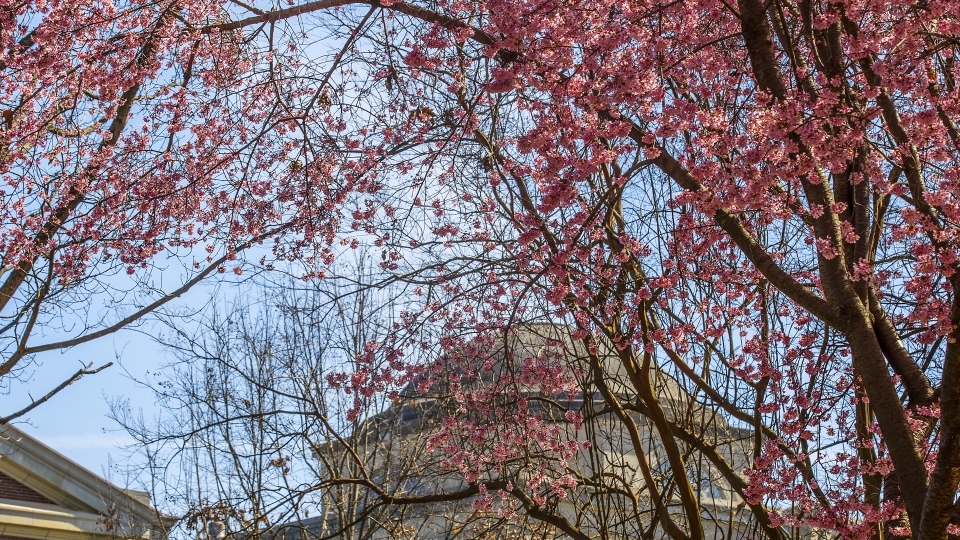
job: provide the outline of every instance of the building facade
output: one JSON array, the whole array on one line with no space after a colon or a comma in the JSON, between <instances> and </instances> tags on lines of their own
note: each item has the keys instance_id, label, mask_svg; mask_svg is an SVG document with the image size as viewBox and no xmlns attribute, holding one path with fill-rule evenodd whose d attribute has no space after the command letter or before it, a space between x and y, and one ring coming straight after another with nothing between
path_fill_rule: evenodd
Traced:
<instances>
[{"instance_id":1,"label":"building facade","mask_svg":"<svg viewBox=\"0 0 960 540\"><path fill-rule=\"evenodd\" d=\"M442 539L455 538L568 538L570 533L551 523L552 518L560 518L588 538L665 538L664 528L657 523L656 503L666 506L680 528L686 528L677 495L661 492L661 500L654 503L642 472L641 459L659 481L673 474L652 421L642 410L628 411L629 420L612 414L596 385L600 384L627 403L636 403L635 392L616 356L609 350L600 354L601 373L583 378L582 391L574 396L538 396L531 390L527 406L535 416L560 427L560 439L591 442L572 461L556 464L555 475L568 474L578 479L578 485L564 497L549 497L506 518L494 511L478 511L472 504L476 497L454 497L468 487L438 452L427 452L427 441L456 406L441 391L419 395L411 384L388 409L366 420L346 443L353 449L345 453L342 441L327 445L316 452L330 478L371 478L388 496L434 498L423 504L383 504L380 497L362 485L347 483L324 492L324 520L303 531L317 537ZM735 471L749 467L752 431L729 425L722 416L708 412L671 377L655 369L653 383L668 421L685 426L714 448ZM697 493L705 537L718 540L750 538L761 536L743 501L710 462L694 459L690 448L684 448L688 477ZM553 355L576 371L589 373L591 364L582 348L571 340L566 328L552 325L535 325L522 329L495 353L500 358L490 375L475 376L473 384L484 385L511 366L512 360ZM499 478L520 486L530 480L531 464L551 457L531 455L528 463L506 464ZM586 420L578 427L563 418L566 410L579 411Z\"/></svg>"},{"instance_id":2,"label":"building facade","mask_svg":"<svg viewBox=\"0 0 960 540\"><path fill-rule=\"evenodd\" d=\"M0 540L113 540L117 539L164 540L170 520L161 516L152 506L147 493L119 488L72 461L15 427L9 425L0 427Z\"/></svg>"}]
</instances>

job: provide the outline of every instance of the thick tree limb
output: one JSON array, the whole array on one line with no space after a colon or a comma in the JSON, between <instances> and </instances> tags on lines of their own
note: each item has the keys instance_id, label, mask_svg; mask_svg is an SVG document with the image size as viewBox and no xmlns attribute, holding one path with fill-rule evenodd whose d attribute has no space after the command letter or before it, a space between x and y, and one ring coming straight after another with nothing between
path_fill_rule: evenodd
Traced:
<instances>
[{"instance_id":1,"label":"thick tree limb","mask_svg":"<svg viewBox=\"0 0 960 540\"><path fill-rule=\"evenodd\" d=\"M750 234L738 219L726 210L720 209L713 216L715 221L731 238L745 255L769 282L799 305L833 327L841 323L834 309L822 298L788 274L776 263L759 243ZM656 148L660 153L652 162L682 188L694 192L701 192L703 188L699 181L662 147L643 142L644 133L638 126L634 125L629 135L634 142L644 147Z\"/></svg>"}]
</instances>

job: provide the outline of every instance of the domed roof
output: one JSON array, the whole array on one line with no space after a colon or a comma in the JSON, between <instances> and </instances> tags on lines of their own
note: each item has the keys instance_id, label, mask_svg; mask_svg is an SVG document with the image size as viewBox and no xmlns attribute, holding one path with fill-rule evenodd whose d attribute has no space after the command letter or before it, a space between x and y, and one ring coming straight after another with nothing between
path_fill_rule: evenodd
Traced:
<instances>
[{"instance_id":1,"label":"domed roof","mask_svg":"<svg viewBox=\"0 0 960 540\"><path fill-rule=\"evenodd\" d=\"M476 361L476 371L469 373L460 365L451 368L451 373L456 373L463 378L462 388L489 384L508 371L514 372L525 359L540 358L562 363L581 384L581 390L575 396L559 396L567 409L578 410L583 402L583 387L593 387L593 357L600 360L604 383L612 392L632 402L637 394L621 361L609 341L600 341L598 354L591 356L582 341L574 341L570 326L546 323L534 323L516 327L504 332L503 338L483 342L482 361ZM450 393L444 383L435 384L426 392L419 391L421 380L417 379L407 384L399 393L399 398L386 410L366 420L360 429L365 436L376 437L384 428L394 435L401 435L425 428L423 424L438 421L448 407L439 402ZM696 407L690 394L671 376L656 368L652 376L661 404L671 417L672 410L686 410L690 406ZM604 398L598 393L594 393L593 402L601 402ZM530 395L537 393L537 388L529 387ZM527 406L537 408L535 402ZM551 418L556 414L544 415ZM454 414L452 409L446 413Z\"/></svg>"}]
</instances>

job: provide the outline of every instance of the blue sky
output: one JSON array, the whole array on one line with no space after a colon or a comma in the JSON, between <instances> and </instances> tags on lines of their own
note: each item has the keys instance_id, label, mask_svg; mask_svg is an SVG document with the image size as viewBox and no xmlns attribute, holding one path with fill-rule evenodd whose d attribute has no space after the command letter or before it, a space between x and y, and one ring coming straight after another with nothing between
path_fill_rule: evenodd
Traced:
<instances>
[{"instance_id":1,"label":"blue sky","mask_svg":"<svg viewBox=\"0 0 960 540\"><path fill-rule=\"evenodd\" d=\"M92 362L97 366L113 361L114 365L95 375L88 376L66 388L49 401L15 422L17 427L100 476L109 476L123 488L123 479L108 471L110 461L123 465L129 451L123 449L131 440L108 415L110 410L109 401L127 398L134 409L142 409L149 416L156 411L153 395L135 382L133 378L142 379L162 364L164 353L160 346L143 333L122 330L116 334L61 352L46 353L39 359L43 365L35 367L29 380L16 384L10 396L3 400L5 414L29 404L29 394L38 398L77 371L82 362Z\"/></svg>"}]
</instances>

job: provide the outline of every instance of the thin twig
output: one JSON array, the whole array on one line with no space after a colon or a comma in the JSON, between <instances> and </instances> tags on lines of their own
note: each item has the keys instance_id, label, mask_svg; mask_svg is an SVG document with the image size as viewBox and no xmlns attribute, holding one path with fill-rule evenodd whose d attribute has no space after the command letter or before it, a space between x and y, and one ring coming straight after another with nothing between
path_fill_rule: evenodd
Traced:
<instances>
[{"instance_id":1,"label":"thin twig","mask_svg":"<svg viewBox=\"0 0 960 540\"><path fill-rule=\"evenodd\" d=\"M55 388L39 399L34 401L26 407L6 417L0 418L0 426L8 424L9 422L26 414L38 406L44 403L65 388L87 375L93 375L113 365L113 361L94 369L90 369L94 362L90 362L84 366L69 378Z\"/></svg>"}]
</instances>

